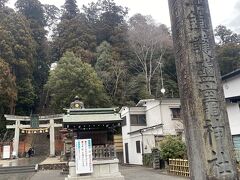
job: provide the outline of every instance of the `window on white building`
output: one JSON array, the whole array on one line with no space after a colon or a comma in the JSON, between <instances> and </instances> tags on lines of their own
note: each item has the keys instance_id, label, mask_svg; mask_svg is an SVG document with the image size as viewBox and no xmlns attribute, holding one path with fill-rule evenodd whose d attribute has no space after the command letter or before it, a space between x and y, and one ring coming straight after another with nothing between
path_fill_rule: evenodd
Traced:
<instances>
[{"instance_id":1,"label":"window on white building","mask_svg":"<svg viewBox=\"0 0 240 180\"><path fill-rule=\"evenodd\" d=\"M126 116L125 115L122 119L122 126L124 126L128 123L126 121Z\"/></svg>"},{"instance_id":2,"label":"window on white building","mask_svg":"<svg viewBox=\"0 0 240 180\"><path fill-rule=\"evenodd\" d=\"M169 108L171 109L172 117L173 121L175 119L180 119L181 113L181 112L180 108Z\"/></svg>"},{"instance_id":3,"label":"window on white building","mask_svg":"<svg viewBox=\"0 0 240 180\"><path fill-rule=\"evenodd\" d=\"M141 146L140 143L141 145L140 141L136 141L136 151L137 153L141 153Z\"/></svg>"},{"instance_id":4,"label":"window on white building","mask_svg":"<svg viewBox=\"0 0 240 180\"><path fill-rule=\"evenodd\" d=\"M137 114L133 115L130 115L130 119L131 125L138 126L146 126L146 115L144 114Z\"/></svg>"}]
</instances>

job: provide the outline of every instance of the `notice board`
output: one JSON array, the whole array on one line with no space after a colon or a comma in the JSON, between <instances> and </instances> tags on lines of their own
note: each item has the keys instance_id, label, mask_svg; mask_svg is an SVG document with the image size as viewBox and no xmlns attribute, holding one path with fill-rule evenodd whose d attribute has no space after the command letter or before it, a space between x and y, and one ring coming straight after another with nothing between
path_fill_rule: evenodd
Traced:
<instances>
[{"instance_id":1,"label":"notice board","mask_svg":"<svg viewBox=\"0 0 240 180\"><path fill-rule=\"evenodd\" d=\"M10 145L4 145L3 148L3 157L1 158L5 159L9 159L10 157Z\"/></svg>"},{"instance_id":2,"label":"notice board","mask_svg":"<svg viewBox=\"0 0 240 180\"><path fill-rule=\"evenodd\" d=\"M76 139L75 142L75 154L76 170L76 174L85 174L92 173L93 171L92 151L92 140L90 139Z\"/></svg>"}]
</instances>

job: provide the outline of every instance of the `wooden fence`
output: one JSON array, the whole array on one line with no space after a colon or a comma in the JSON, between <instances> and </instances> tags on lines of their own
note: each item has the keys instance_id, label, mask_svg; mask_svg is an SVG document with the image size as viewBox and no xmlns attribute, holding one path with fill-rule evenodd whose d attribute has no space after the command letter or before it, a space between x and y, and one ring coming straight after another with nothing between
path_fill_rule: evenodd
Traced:
<instances>
[{"instance_id":1,"label":"wooden fence","mask_svg":"<svg viewBox=\"0 0 240 180\"><path fill-rule=\"evenodd\" d=\"M123 143L122 136L120 135L114 135L114 144L116 152L123 152Z\"/></svg>"},{"instance_id":2,"label":"wooden fence","mask_svg":"<svg viewBox=\"0 0 240 180\"><path fill-rule=\"evenodd\" d=\"M189 169L189 165L188 160L178 159L169 159L169 173L174 175L183 176L189 177L190 174Z\"/></svg>"}]
</instances>

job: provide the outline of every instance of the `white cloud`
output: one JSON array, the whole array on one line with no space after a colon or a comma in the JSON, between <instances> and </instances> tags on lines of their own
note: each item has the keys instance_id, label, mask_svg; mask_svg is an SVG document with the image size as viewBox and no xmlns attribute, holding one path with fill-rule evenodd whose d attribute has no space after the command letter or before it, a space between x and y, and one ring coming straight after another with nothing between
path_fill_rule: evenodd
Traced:
<instances>
[{"instance_id":1,"label":"white cloud","mask_svg":"<svg viewBox=\"0 0 240 180\"><path fill-rule=\"evenodd\" d=\"M131 16L136 13L140 13L146 15L151 15L157 22L165 24L170 27L170 20L168 6L168 0L115 0L116 3L121 5L124 6L129 7L129 16ZM239 3L239 0L209 0L209 3L212 17L213 27L215 27L220 24L222 24L228 26L233 29L238 31L240 34L240 20L239 22L240 14L240 8L237 8ZM59 7L63 5L65 1L66 0L39 0L44 4L53 4ZM92 1L96 2L96 0L77 0L79 7L81 8L83 4L87 4ZM16 0L10 0L9 4L12 8Z\"/></svg>"},{"instance_id":2,"label":"white cloud","mask_svg":"<svg viewBox=\"0 0 240 180\"><path fill-rule=\"evenodd\" d=\"M232 29L235 30L235 31L240 33L240 20L239 22L240 16L240 1L236 3L234 8L233 15L229 23L230 28L234 28Z\"/></svg>"}]
</instances>

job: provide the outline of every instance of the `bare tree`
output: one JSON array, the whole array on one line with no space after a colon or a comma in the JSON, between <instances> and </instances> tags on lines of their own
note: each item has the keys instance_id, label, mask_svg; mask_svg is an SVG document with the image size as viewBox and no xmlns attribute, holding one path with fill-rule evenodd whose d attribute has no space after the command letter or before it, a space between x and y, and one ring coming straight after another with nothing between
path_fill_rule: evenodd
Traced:
<instances>
[{"instance_id":1,"label":"bare tree","mask_svg":"<svg viewBox=\"0 0 240 180\"><path fill-rule=\"evenodd\" d=\"M172 46L172 42L170 34L166 26L162 24L156 24L151 16L144 16L140 14L135 14L129 21L129 27L128 36L130 44L136 56L137 61L132 63L135 69L136 69L140 72L144 72L146 84L146 89L149 95L152 95L151 88L151 81L153 77L159 69L163 59L165 52L168 47Z\"/></svg>"}]
</instances>

